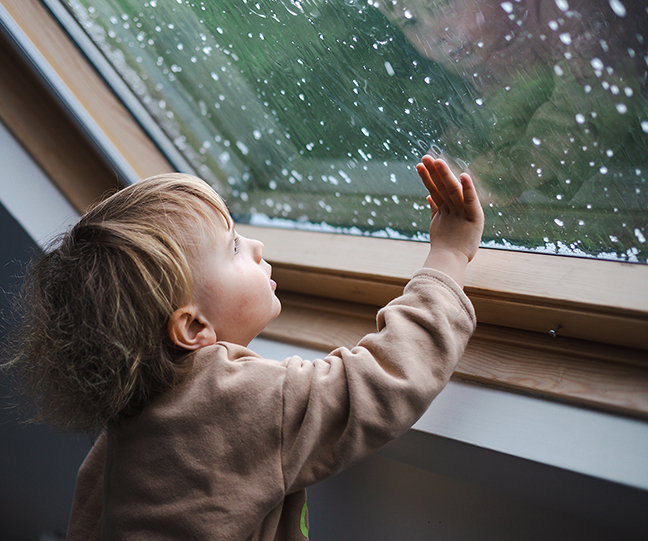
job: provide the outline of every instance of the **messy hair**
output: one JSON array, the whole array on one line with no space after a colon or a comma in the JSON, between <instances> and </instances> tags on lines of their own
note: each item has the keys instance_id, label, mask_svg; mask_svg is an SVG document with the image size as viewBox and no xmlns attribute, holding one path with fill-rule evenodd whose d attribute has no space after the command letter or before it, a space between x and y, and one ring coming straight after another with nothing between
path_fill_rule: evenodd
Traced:
<instances>
[{"instance_id":1,"label":"messy hair","mask_svg":"<svg viewBox=\"0 0 648 541\"><path fill-rule=\"evenodd\" d=\"M172 313L191 299L193 280L190 264L200 233L222 219L231 228L231 218L223 200L203 181L189 175L174 173L149 178L119 191L90 210L48 251L33 264L27 274L21 293L22 315L11 365L18 369L38 408L33 420L45 420L65 430L89 432L137 413L152 397L179 382L190 367L192 357L174 345L167 336L167 323Z\"/></svg>"}]
</instances>

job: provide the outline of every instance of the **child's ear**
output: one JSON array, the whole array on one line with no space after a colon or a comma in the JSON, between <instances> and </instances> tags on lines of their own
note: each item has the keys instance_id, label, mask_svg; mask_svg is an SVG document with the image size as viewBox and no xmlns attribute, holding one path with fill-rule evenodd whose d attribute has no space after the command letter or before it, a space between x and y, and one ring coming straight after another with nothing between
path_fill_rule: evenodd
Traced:
<instances>
[{"instance_id":1,"label":"child's ear","mask_svg":"<svg viewBox=\"0 0 648 541\"><path fill-rule=\"evenodd\" d=\"M167 326L167 330L169 337L174 344L179 347L188 350L196 350L206 346L213 345L217 340L215 331L211 325L203 320L196 312L195 307L189 305L178 309L171 315Z\"/></svg>"}]
</instances>

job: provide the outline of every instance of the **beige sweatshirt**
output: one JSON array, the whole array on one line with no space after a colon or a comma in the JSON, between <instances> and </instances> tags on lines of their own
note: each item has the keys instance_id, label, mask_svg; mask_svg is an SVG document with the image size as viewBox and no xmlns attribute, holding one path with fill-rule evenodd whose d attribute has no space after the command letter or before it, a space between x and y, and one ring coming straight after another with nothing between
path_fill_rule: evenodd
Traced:
<instances>
[{"instance_id":1,"label":"beige sweatshirt","mask_svg":"<svg viewBox=\"0 0 648 541\"><path fill-rule=\"evenodd\" d=\"M447 276L429 268L418 271L403 293L378 313L378 332L364 337L354 349L340 348L312 363L293 356L280 362L263 358L243 347L223 342L197 351L193 373L181 385L155 399L141 414L109 430L98 439L79 472L68 536L68 541L101 539L116 540L303 540L307 536L306 487L331 476L365 457L409 428L424 412L449 379L475 327L474 309L461 289Z\"/></svg>"}]
</instances>

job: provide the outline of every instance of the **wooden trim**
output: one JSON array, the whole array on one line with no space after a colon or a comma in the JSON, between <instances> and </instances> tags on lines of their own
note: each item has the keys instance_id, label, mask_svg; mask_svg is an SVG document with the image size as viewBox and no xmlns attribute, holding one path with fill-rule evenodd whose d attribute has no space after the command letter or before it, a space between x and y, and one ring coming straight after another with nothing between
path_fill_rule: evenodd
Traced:
<instances>
[{"instance_id":1,"label":"wooden trim","mask_svg":"<svg viewBox=\"0 0 648 541\"><path fill-rule=\"evenodd\" d=\"M468 268L465 290L475 306L479 322L547 334L559 326L558 335L644 349L648 349L648 266L597 260L485 249L481 249ZM265 257L274 266L274 276L280 287L288 291L348 300L371 305L380 306L397 296L411 275L424 261L428 247L423 243L277 229L237 225L240 234L261 240L265 245Z\"/></svg>"},{"instance_id":2,"label":"wooden trim","mask_svg":"<svg viewBox=\"0 0 648 541\"><path fill-rule=\"evenodd\" d=\"M49 178L54 180L58 188L77 211L82 212L105 194L120 187L119 181L100 154L87 140L69 116L45 89L41 81L29 70L4 35L0 34L0 61L3 71L0 81L0 119L29 153Z\"/></svg>"},{"instance_id":3,"label":"wooden trim","mask_svg":"<svg viewBox=\"0 0 648 541\"><path fill-rule=\"evenodd\" d=\"M59 77L121 154L125 160L140 178L174 170L169 161L165 158L124 105L116 96L42 3L37 0L0 0L2 5L49 65ZM55 174L51 177L56 183L63 182L62 175Z\"/></svg>"},{"instance_id":4,"label":"wooden trim","mask_svg":"<svg viewBox=\"0 0 648 541\"><path fill-rule=\"evenodd\" d=\"M545 334L514 330L480 323L453 377L464 380L532 394L575 404L641 417L648 418L648 372L645 352L636 349L602 345L558 336L554 339ZM283 306L282 314L261 334L265 338L305 346L324 351L329 351L340 346L351 348L365 335L376 330L375 316L378 307L283 292L279 295Z\"/></svg>"}]
</instances>

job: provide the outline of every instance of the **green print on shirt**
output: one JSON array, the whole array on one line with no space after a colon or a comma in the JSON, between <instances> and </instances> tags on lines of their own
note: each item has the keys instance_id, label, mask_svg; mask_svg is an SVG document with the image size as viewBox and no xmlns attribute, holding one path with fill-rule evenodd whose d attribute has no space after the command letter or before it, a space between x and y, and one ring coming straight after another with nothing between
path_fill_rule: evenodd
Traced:
<instances>
[{"instance_id":1,"label":"green print on shirt","mask_svg":"<svg viewBox=\"0 0 648 541\"><path fill-rule=\"evenodd\" d=\"M310 537L309 536L309 532L308 527L306 523L307 511L307 501L305 501L301 512L300 525L301 532L304 536L306 538Z\"/></svg>"}]
</instances>

